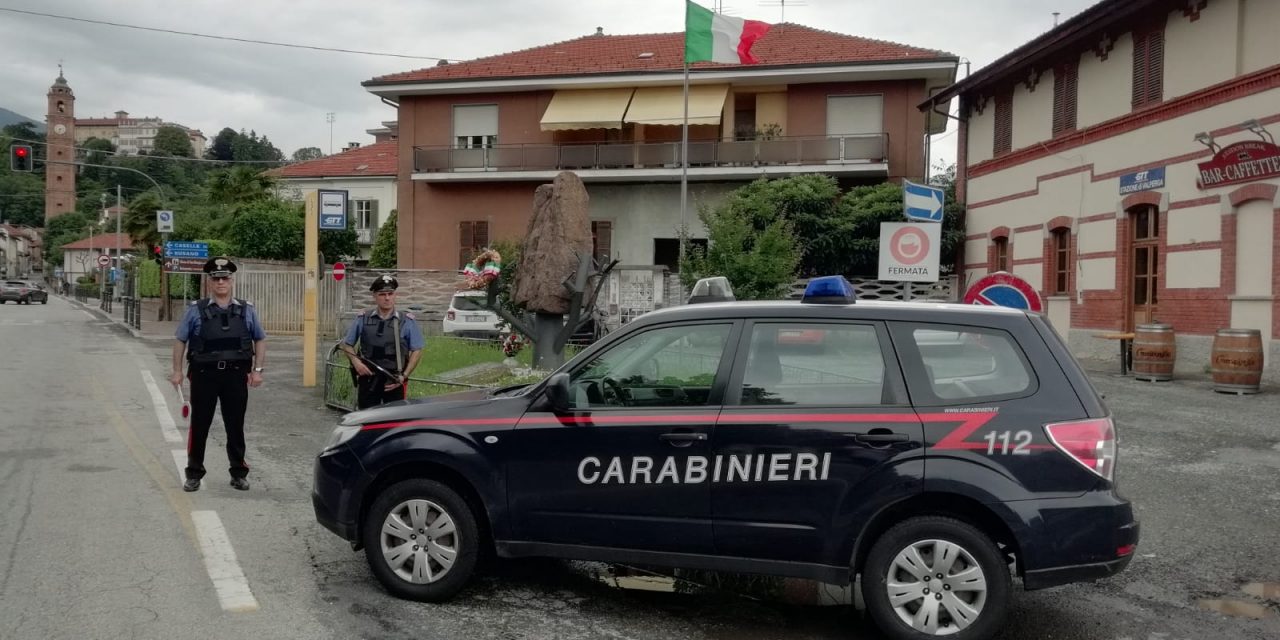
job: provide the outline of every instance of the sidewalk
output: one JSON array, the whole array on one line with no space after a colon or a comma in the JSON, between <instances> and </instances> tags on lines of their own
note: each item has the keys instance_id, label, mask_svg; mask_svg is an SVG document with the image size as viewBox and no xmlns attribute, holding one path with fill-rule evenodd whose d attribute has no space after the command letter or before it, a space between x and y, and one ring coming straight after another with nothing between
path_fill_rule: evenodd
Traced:
<instances>
[{"instance_id":1,"label":"sidewalk","mask_svg":"<svg viewBox=\"0 0 1280 640\"><path fill-rule=\"evenodd\" d=\"M124 304L120 302L112 302L112 311L108 313L101 310L99 298L88 298L85 303L80 303L74 297L59 296L70 303L111 321L124 328L136 338L152 340L173 339L178 321L155 321L161 301L154 299L145 299L142 306L140 330L126 324L124 316ZM171 307L175 317L180 317L184 312L182 302L175 300Z\"/></svg>"}]
</instances>

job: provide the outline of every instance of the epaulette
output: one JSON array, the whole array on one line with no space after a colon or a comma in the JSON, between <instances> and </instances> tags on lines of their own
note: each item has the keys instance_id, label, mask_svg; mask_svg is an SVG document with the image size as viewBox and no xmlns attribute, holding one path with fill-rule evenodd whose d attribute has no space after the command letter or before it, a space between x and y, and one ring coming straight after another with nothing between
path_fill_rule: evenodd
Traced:
<instances>
[{"instance_id":1,"label":"epaulette","mask_svg":"<svg viewBox=\"0 0 1280 640\"><path fill-rule=\"evenodd\" d=\"M416 317L414 316L412 312L404 311L406 312L402 312L405 318L409 320L415 320L416 322Z\"/></svg>"}]
</instances>

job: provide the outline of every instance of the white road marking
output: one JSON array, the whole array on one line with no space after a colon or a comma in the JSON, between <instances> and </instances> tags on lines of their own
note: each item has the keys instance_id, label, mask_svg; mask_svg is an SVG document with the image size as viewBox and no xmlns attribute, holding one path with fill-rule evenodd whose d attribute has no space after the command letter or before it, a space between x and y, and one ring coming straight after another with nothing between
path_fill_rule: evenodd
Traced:
<instances>
[{"instance_id":1,"label":"white road marking","mask_svg":"<svg viewBox=\"0 0 1280 640\"><path fill-rule=\"evenodd\" d=\"M164 398L151 372L143 367L140 371L151 398L155 412L165 439L169 443L181 442L182 438L176 428L176 424Z\"/></svg>"},{"instance_id":2,"label":"white road marking","mask_svg":"<svg viewBox=\"0 0 1280 640\"><path fill-rule=\"evenodd\" d=\"M180 481L185 481L185 469L187 462L187 452L184 450L178 450L176 449L171 451L177 470L177 474Z\"/></svg>"},{"instance_id":3,"label":"white road marking","mask_svg":"<svg viewBox=\"0 0 1280 640\"><path fill-rule=\"evenodd\" d=\"M230 612L246 612L258 610L259 606L238 563L233 547L217 513L213 511L192 511L191 515L204 558L206 568L212 580L222 608Z\"/></svg>"}]
</instances>

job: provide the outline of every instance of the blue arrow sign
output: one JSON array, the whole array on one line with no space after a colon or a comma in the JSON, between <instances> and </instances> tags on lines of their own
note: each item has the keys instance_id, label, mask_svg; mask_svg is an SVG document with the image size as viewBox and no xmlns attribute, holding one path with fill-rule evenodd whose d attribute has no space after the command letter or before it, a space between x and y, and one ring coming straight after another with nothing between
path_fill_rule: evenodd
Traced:
<instances>
[{"instance_id":1,"label":"blue arrow sign","mask_svg":"<svg viewBox=\"0 0 1280 640\"><path fill-rule=\"evenodd\" d=\"M207 252L208 248L208 243L198 242L167 241L164 246L166 250L190 250L203 251Z\"/></svg>"},{"instance_id":2,"label":"blue arrow sign","mask_svg":"<svg viewBox=\"0 0 1280 640\"><path fill-rule=\"evenodd\" d=\"M164 256L174 258L208 258L208 244L199 242L186 242L170 241L165 243L164 248Z\"/></svg>"},{"instance_id":3,"label":"blue arrow sign","mask_svg":"<svg viewBox=\"0 0 1280 640\"><path fill-rule=\"evenodd\" d=\"M904 214L906 218L917 221L938 222L943 221L943 203L945 198L943 188L917 184L903 180Z\"/></svg>"}]
</instances>

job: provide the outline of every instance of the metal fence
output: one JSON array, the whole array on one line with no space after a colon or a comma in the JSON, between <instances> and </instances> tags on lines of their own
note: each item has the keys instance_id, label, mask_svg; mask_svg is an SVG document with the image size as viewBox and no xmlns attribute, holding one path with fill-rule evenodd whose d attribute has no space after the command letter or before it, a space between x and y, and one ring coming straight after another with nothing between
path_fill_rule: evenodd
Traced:
<instances>
[{"instance_id":1,"label":"metal fence","mask_svg":"<svg viewBox=\"0 0 1280 640\"><path fill-rule=\"evenodd\" d=\"M234 296L252 302L264 329L269 333L280 335L297 335L303 333L304 313L305 274L301 268L294 270L242 271L236 274ZM344 283L334 281L327 270L320 277L317 290L319 331L321 335L335 335L338 329L334 320L339 317L345 298Z\"/></svg>"}]
</instances>

